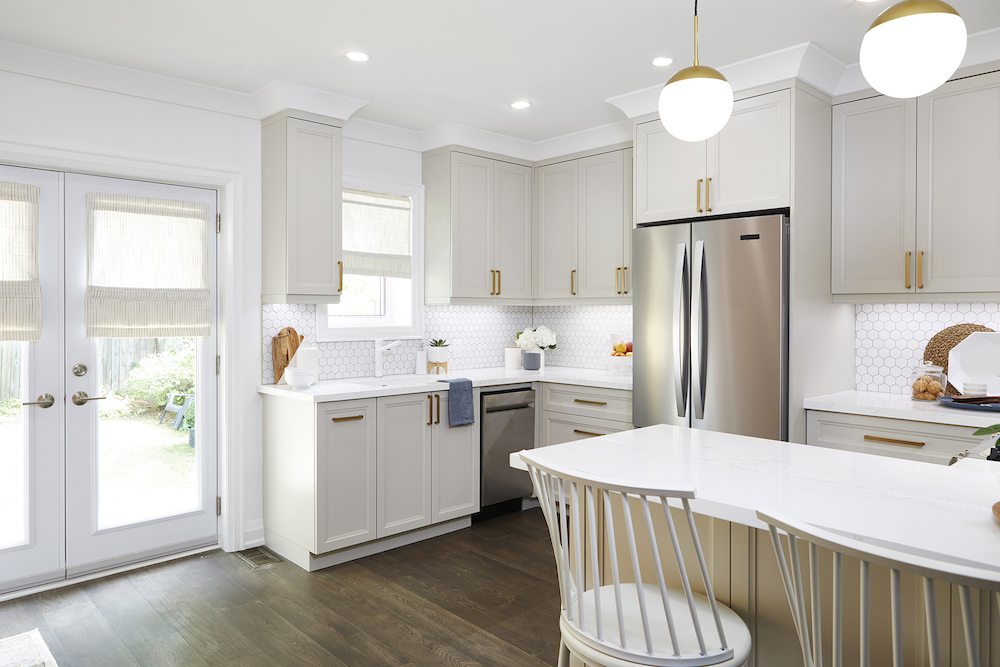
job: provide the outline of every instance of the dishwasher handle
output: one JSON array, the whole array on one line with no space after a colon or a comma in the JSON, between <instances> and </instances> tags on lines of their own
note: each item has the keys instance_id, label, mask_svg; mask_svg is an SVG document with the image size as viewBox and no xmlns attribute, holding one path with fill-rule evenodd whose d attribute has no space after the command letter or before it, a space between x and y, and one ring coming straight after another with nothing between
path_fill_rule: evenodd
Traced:
<instances>
[{"instance_id":1,"label":"dishwasher handle","mask_svg":"<svg viewBox=\"0 0 1000 667\"><path fill-rule=\"evenodd\" d=\"M484 412L488 414L505 411L522 409L535 408L534 401L517 404L509 405L504 405L486 408Z\"/></svg>"}]
</instances>

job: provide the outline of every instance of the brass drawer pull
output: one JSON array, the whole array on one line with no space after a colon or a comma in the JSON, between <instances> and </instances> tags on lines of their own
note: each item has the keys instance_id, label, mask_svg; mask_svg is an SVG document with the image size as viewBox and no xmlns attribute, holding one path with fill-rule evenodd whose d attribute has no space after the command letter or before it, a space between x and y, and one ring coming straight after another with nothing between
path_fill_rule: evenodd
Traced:
<instances>
[{"instance_id":1,"label":"brass drawer pull","mask_svg":"<svg viewBox=\"0 0 1000 667\"><path fill-rule=\"evenodd\" d=\"M696 211L700 213L704 212L701 206L701 186L703 182L703 179L698 179L697 182L696 207Z\"/></svg>"},{"instance_id":2,"label":"brass drawer pull","mask_svg":"<svg viewBox=\"0 0 1000 667\"><path fill-rule=\"evenodd\" d=\"M924 252L920 250L917 255L917 289L923 289L922 276L922 263Z\"/></svg>"},{"instance_id":3,"label":"brass drawer pull","mask_svg":"<svg viewBox=\"0 0 1000 667\"><path fill-rule=\"evenodd\" d=\"M911 289L910 271L911 267L911 254L913 254L909 251L905 253L905 289Z\"/></svg>"},{"instance_id":4,"label":"brass drawer pull","mask_svg":"<svg viewBox=\"0 0 1000 667\"><path fill-rule=\"evenodd\" d=\"M576 295L576 293L574 289L574 285L575 277L576 270L571 270L571 295Z\"/></svg>"},{"instance_id":5,"label":"brass drawer pull","mask_svg":"<svg viewBox=\"0 0 1000 667\"><path fill-rule=\"evenodd\" d=\"M590 432L577 429L574 429L574 433L583 435L592 436L597 436L606 435L604 434Z\"/></svg>"},{"instance_id":6,"label":"brass drawer pull","mask_svg":"<svg viewBox=\"0 0 1000 667\"><path fill-rule=\"evenodd\" d=\"M344 266L342 261L338 261L339 269L339 290L337 291L343 292L344 288Z\"/></svg>"},{"instance_id":7,"label":"brass drawer pull","mask_svg":"<svg viewBox=\"0 0 1000 667\"><path fill-rule=\"evenodd\" d=\"M495 295L496 293L496 272L495 270L491 270L491 281L492 279L491 295Z\"/></svg>"},{"instance_id":8,"label":"brass drawer pull","mask_svg":"<svg viewBox=\"0 0 1000 667\"><path fill-rule=\"evenodd\" d=\"M706 183L706 191L705 204L706 212L711 212L712 210L710 203L710 185L712 181L712 177L708 177Z\"/></svg>"},{"instance_id":9,"label":"brass drawer pull","mask_svg":"<svg viewBox=\"0 0 1000 667\"><path fill-rule=\"evenodd\" d=\"M617 267L616 270L616 290L618 294L622 294L622 290L620 285L620 281L621 267Z\"/></svg>"},{"instance_id":10,"label":"brass drawer pull","mask_svg":"<svg viewBox=\"0 0 1000 667\"><path fill-rule=\"evenodd\" d=\"M623 294L628 294L627 267L622 267L622 280Z\"/></svg>"},{"instance_id":11,"label":"brass drawer pull","mask_svg":"<svg viewBox=\"0 0 1000 667\"><path fill-rule=\"evenodd\" d=\"M864 435L864 440L891 444L907 446L919 448L926 444L922 442L918 442L894 439L880 437L868 435Z\"/></svg>"},{"instance_id":12,"label":"brass drawer pull","mask_svg":"<svg viewBox=\"0 0 1000 667\"><path fill-rule=\"evenodd\" d=\"M361 420L364 419L364 415L354 415L356 416L342 417L333 417L332 420L335 424L336 423Z\"/></svg>"},{"instance_id":13,"label":"brass drawer pull","mask_svg":"<svg viewBox=\"0 0 1000 667\"><path fill-rule=\"evenodd\" d=\"M436 403L436 417L435 424L440 424L440 415L441 411L440 404L440 395L435 393Z\"/></svg>"},{"instance_id":14,"label":"brass drawer pull","mask_svg":"<svg viewBox=\"0 0 1000 667\"><path fill-rule=\"evenodd\" d=\"M580 399L574 399L574 402L594 405L605 406L607 405L607 402L603 402L595 401Z\"/></svg>"},{"instance_id":15,"label":"brass drawer pull","mask_svg":"<svg viewBox=\"0 0 1000 667\"><path fill-rule=\"evenodd\" d=\"M429 403L429 414L428 419L427 426L433 425L433 395L427 395Z\"/></svg>"},{"instance_id":16,"label":"brass drawer pull","mask_svg":"<svg viewBox=\"0 0 1000 667\"><path fill-rule=\"evenodd\" d=\"M500 270L496 270L497 278L497 295L500 295L502 291L502 275Z\"/></svg>"}]
</instances>

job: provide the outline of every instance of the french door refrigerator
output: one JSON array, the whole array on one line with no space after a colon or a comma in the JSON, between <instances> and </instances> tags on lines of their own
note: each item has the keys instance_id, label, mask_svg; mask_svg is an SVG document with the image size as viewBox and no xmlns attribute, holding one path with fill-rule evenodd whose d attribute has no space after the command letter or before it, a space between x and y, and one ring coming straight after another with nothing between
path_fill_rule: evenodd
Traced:
<instances>
[{"instance_id":1,"label":"french door refrigerator","mask_svg":"<svg viewBox=\"0 0 1000 667\"><path fill-rule=\"evenodd\" d=\"M633 422L636 428L661 423L787 441L788 291L788 217L782 214L639 226L633 232L633 350Z\"/></svg>"}]
</instances>

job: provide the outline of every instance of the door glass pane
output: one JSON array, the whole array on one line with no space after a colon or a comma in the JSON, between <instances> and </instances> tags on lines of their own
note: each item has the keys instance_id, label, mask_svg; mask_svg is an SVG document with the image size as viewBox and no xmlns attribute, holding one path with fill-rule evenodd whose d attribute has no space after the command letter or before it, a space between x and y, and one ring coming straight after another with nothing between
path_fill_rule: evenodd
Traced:
<instances>
[{"instance_id":1,"label":"door glass pane","mask_svg":"<svg viewBox=\"0 0 1000 667\"><path fill-rule=\"evenodd\" d=\"M22 363L24 356L24 342L0 342L0 549L26 543L28 539L25 509L27 488L26 453L23 412L21 404L25 384Z\"/></svg>"},{"instance_id":2,"label":"door glass pane","mask_svg":"<svg viewBox=\"0 0 1000 667\"><path fill-rule=\"evenodd\" d=\"M196 338L104 338L95 340L97 347L99 396L107 397L99 402L98 453L98 525L101 529L180 514L200 509L195 429Z\"/></svg>"}]
</instances>

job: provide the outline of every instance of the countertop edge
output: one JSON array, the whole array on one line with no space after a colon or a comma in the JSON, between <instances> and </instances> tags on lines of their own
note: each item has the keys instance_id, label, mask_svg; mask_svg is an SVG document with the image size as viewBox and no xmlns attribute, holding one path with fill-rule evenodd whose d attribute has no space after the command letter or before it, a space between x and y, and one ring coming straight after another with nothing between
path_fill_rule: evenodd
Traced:
<instances>
[{"instance_id":1,"label":"countertop edge","mask_svg":"<svg viewBox=\"0 0 1000 667\"><path fill-rule=\"evenodd\" d=\"M936 403L912 401L908 394L895 394L879 392L847 391L805 399L802 406L808 410L878 417L973 428L980 428L1000 422L1000 414L949 408Z\"/></svg>"}]
</instances>

